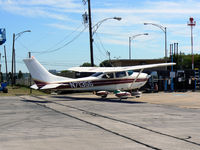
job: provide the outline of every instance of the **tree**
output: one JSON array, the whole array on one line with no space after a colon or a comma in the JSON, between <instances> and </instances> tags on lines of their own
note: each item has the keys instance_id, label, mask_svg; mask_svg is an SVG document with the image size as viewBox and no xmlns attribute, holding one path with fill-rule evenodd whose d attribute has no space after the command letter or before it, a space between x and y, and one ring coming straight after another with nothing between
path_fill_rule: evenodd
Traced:
<instances>
[{"instance_id":1,"label":"tree","mask_svg":"<svg viewBox=\"0 0 200 150\"><path fill-rule=\"evenodd\" d=\"M3 82L3 74L4 73L0 72L0 82Z\"/></svg>"},{"instance_id":2,"label":"tree","mask_svg":"<svg viewBox=\"0 0 200 150\"><path fill-rule=\"evenodd\" d=\"M173 67L176 69L185 69L183 70L187 69L191 69L192 65L192 55L190 54L186 55L183 53L178 54L180 55L176 55L174 56L173 54L173 60L176 64L177 65ZM198 54L194 54L194 68L200 68L200 55Z\"/></svg>"},{"instance_id":3,"label":"tree","mask_svg":"<svg viewBox=\"0 0 200 150\"><path fill-rule=\"evenodd\" d=\"M10 71L8 74L8 79L11 80L12 80L12 73Z\"/></svg>"},{"instance_id":4,"label":"tree","mask_svg":"<svg viewBox=\"0 0 200 150\"><path fill-rule=\"evenodd\" d=\"M112 67L112 65L110 61L108 60L106 60L100 63L100 67Z\"/></svg>"},{"instance_id":5,"label":"tree","mask_svg":"<svg viewBox=\"0 0 200 150\"><path fill-rule=\"evenodd\" d=\"M18 79L19 79L23 78L23 74L21 70L20 70L18 74Z\"/></svg>"},{"instance_id":6,"label":"tree","mask_svg":"<svg viewBox=\"0 0 200 150\"><path fill-rule=\"evenodd\" d=\"M91 67L91 63L86 62L81 65L79 66L82 67ZM95 64L94 66L96 66Z\"/></svg>"}]
</instances>

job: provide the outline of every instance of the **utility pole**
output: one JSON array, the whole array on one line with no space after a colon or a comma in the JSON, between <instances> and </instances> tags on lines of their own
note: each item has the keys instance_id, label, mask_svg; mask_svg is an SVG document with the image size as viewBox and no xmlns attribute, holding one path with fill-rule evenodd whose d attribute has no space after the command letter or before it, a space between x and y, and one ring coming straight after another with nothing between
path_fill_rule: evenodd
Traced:
<instances>
[{"instance_id":1,"label":"utility pole","mask_svg":"<svg viewBox=\"0 0 200 150\"><path fill-rule=\"evenodd\" d=\"M1 63L1 52L0 54L0 82L3 82L3 73L1 71L2 64Z\"/></svg>"},{"instance_id":2,"label":"utility pole","mask_svg":"<svg viewBox=\"0 0 200 150\"><path fill-rule=\"evenodd\" d=\"M14 65L15 51L15 46L14 48L15 44L15 33L13 33L13 40L12 53L12 62L11 75L11 84L13 88L14 82L14 75L15 77L14 72Z\"/></svg>"},{"instance_id":3,"label":"utility pole","mask_svg":"<svg viewBox=\"0 0 200 150\"><path fill-rule=\"evenodd\" d=\"M30 94L32 94L31 81L32 81L31 74L30 75ZM31 58L31 52L28 52L29 58Z\"/></svg>"},{"instance_id":4,"label":"utility pole","mask_svg":"<svg viewBox=\"0 0 200 150\"><path fill-rule=\"evenodd\" d=\"M92 26L91 13L90 0L88 0L88 8L89 22L89 32L90 46L90 50L91 64L92 68L94 66L93 51L93 41L92 30Z\"/></svg>"},{"instance_id":5,"label":"utility pole","mask_svg":"<svg viewBox=\"0 0 200 150\"><path fill-rule=\"evenodd\" d=\"M173 65L171 67L171 74L170 72L171 80L171 90L173 93L174 89L174 85L173 78L174 78ZM170 44L171 58L171 62L173 62L173 57L174 53L173 48L173 44ZM175 47L174 48L175 50Z\"/></svg>"},{"instance_id":6,"label":"utility pole","mask_svg":"<svg viewBox=\"0 0 200 150\"><path fill-rule=\"evenodd\" d=\"M8 73L7 66L7 62L6 49L6 48L4 44L4 52L5 62L6 74L6 80L8 83Z\"/></svg>"},{"instance_id":7,"label":"utility pole","mask_svg":"<svg viewBox=\"0 0 200 150\"><path fill-rule=\"evenodd\" d=\"M1 52L0 54L0 74L1 72Z\"/></svg>"},{"instance_id":8,"label":"utility pole","mask_svg":"<svg viewBox=\"0 0 200 150\"><path fill-rule=\"evenodd\" d=\"M194 70L194 60L193 47L193 28L196 24L196 21L194 21L194 18L190 17L189 19L188 26L192 27L191 28L191 48L192 62L192 70Z\"/></svg>"}]
</instances>

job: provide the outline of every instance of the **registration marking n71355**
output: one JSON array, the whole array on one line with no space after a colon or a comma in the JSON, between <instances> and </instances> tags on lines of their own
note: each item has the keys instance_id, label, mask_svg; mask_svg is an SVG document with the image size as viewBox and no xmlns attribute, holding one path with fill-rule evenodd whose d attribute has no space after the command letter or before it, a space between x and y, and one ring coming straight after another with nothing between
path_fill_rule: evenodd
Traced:
<instances>
[{"instance_id":1,"label":"registration marking n71355","mask_svg":"<svg viewBox=\"0 0 200 150\"><path fill-rule=\"evenodd\" d=\"M70 82L69 84L71 88L80 88L93 87L93 83L90 81L81 81L77 82Z\"/></svg>"}]
</instances>

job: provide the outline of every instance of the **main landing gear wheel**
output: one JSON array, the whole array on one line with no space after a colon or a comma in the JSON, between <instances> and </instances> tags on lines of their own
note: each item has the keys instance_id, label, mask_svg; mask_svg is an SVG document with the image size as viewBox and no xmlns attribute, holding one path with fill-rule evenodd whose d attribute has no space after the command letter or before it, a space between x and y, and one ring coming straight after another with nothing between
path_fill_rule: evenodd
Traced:
<instances>
[{"instance_id":1,"label":"main landing gear wheel","mask_svg":"<svg viewBox=\"0 0 200 150\"><path fill-rule=\"evenodd\" d=\"M140 98L142 93L143 92L137 91L133 92L132 91L131 95L137 97L135 98Z\"/></svg>"},{"instance_id":2,"label":"main landing gear wheel","mask_svg":"<svg viewBox=\"0 0 200 150\"><path fill-rule=\"evenodd\" d=\"M95 95L99 96L103 99L105 99L109 93L108 91L97 91L99 92L94 92Z\"/></svg>"}]
</instances>

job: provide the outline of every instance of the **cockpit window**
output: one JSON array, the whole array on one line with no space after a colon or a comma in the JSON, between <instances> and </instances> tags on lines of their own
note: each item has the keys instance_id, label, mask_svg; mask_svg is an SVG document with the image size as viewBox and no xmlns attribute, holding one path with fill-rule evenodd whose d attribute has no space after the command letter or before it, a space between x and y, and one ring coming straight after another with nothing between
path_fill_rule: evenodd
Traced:
<instances>
[{"instance_id":1,"label":"cockpit window","mask_svg":"<svg viewBox=\"0 0 200 150\"><path fill-rule=\"evenodd\" d=\"M124 76L126 76L126 72L124 71L122 72L116 72L116 78L126 77Z\"/></svg>"},{"instance_id":2,"label":"cockpit window","mask_svg":"<svg viewBox=\"0 0 200 150\"><path fill-rule=\"evenodd\" d=\"M93 74L92 77L97 77L103 74L102 72L97 72Z\"/></svg>"},{"instance_id":3,"label":"cockpit window","mask_svg":"<svg viewBox=\"0 0 200 150\"><path fill-rule=\"evenodd\" d=\"M132 70L128 70L130 71L127 71L129 76L131 76L132 75L134 71Z\"/></svg>"},{"instance_id":4,"label":"cockpit window","mask_svg":"<svg viewBox=\"0 0 200 150\"><path fill-rule=\"evenodd\" d=\"M108 78L106 79L114 78L114 74L112 73L108 73L106 74L105 74L101 77L104 78Z\"/></svg>"}]
</instances>

